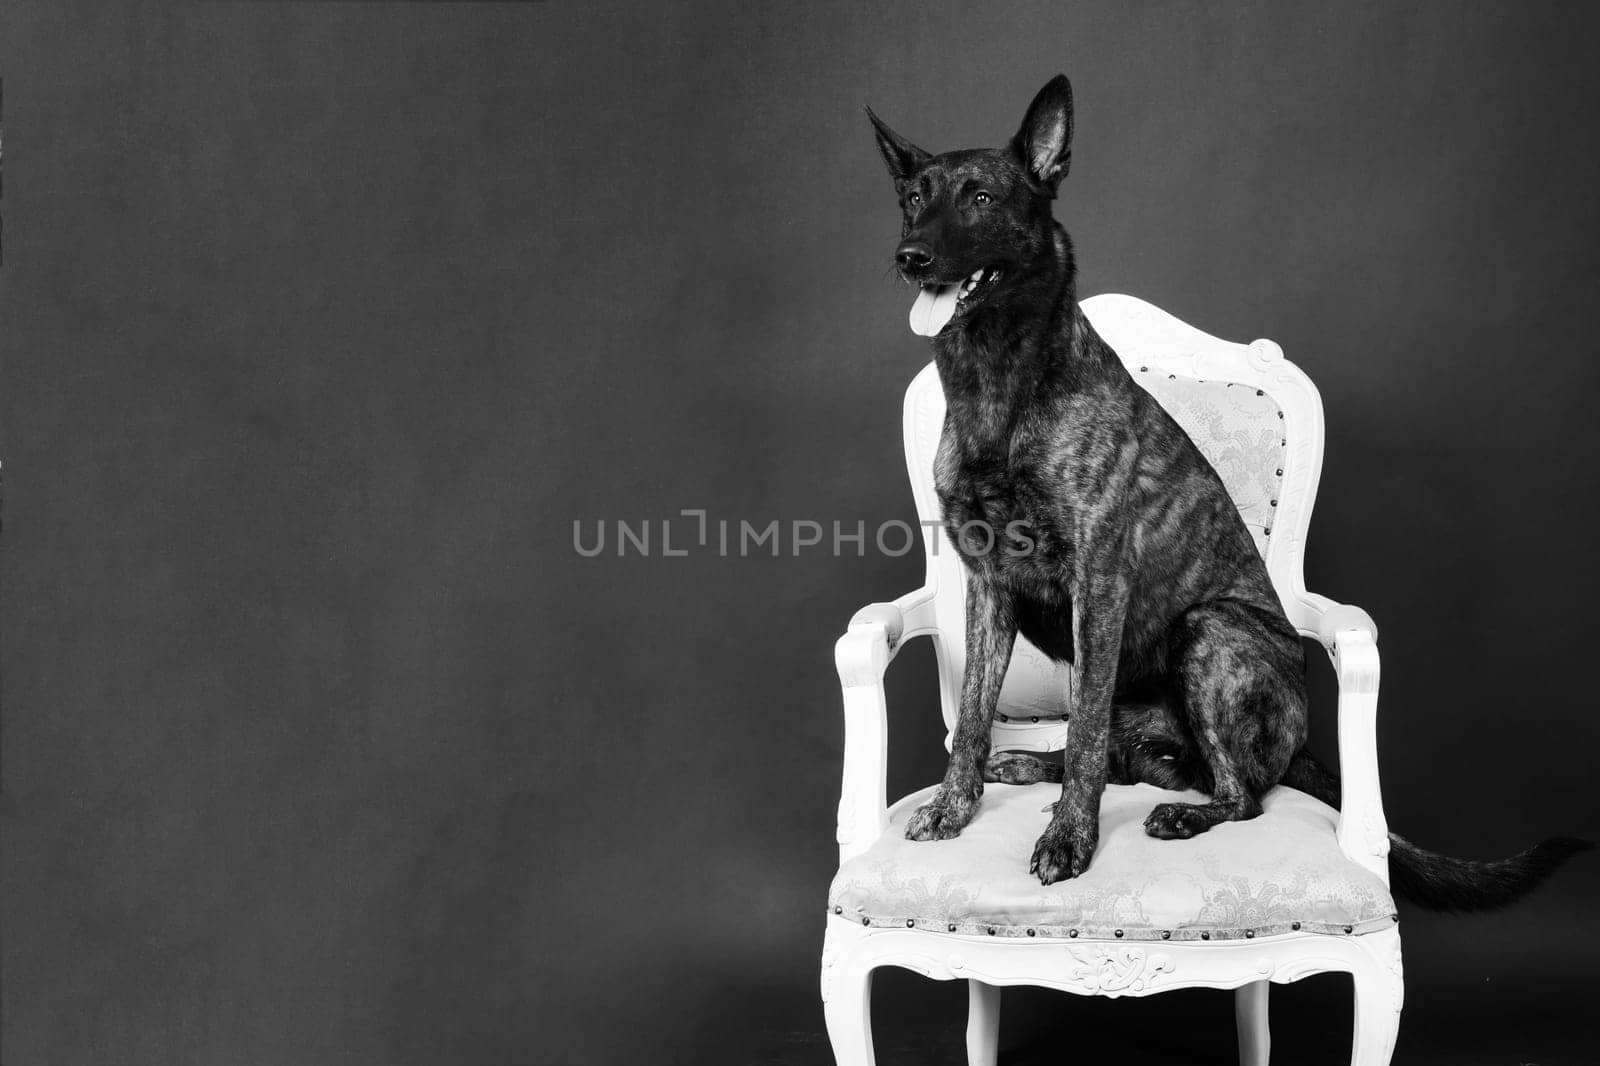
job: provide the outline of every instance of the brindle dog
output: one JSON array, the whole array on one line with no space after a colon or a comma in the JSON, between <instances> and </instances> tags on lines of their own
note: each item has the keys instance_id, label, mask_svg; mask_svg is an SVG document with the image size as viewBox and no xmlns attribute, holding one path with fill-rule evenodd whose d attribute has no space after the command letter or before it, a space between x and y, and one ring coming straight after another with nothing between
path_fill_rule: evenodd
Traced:
<instances>
[{"instance_id":1,"label":"brindle dog","mask_svg":"<svg viewBox=\"0 0 1600 1066\"><path fill-rule=\"evenodd\" d=\"M1303 751L1307 728L1305 662L1298 632L1285 615L1260 554L1215 470L1174 420L1135 381L1077 307L1073 246L1050 206L1069 166L1073 119L1071 84L1059 75L1041 89L1008 147L931 155L898 135L868 110L903 209L904 227L895 260L903 277L921 287L912 314L912 328L931 337L948 408L934 473L946 529L967 567L967 661L948 770L935 796L909 819L907 837L931 841L957 836L974 816L985 778L1016 783L1060 778L1064 771L1025 755L990 756L990 723L1018 632L1052 658L1075 663L1062 795L1033 853L1031 869L1045 885L1079 875L1088 867L1097 844L1101 795L1107 781L1203 791L1209 803L1160 803L1144 822L1152 837L1184 838L1261 813L1261 795L1285 779L1335 805L1338 781ZM1496 867L1433 856L1396 839L1398 864L1423 863L1412 878L1399 871L1397 888L1445 877L1412 893L1437 906L1479 906L1523 892L1580 843L1554 840L1504 863L1500 896L1484 886ZM972 521L998 531L1020 521L1033 537L1032 551L1003 550L958 533Z\"/></svg>"}]
</instances>

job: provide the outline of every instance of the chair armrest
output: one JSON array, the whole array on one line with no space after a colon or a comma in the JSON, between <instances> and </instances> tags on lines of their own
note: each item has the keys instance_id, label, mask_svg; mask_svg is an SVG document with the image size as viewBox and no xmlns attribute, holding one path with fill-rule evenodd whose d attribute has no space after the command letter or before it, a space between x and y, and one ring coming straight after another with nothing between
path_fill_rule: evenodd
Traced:
<instances>
[{"instance_id":1,"label":"chair armrest","mask_svg":"<svg viewBox=\"0 0 1600 1066\"><path fill-rule=\"evenodd\" d=\"M835 647L835 660L843 694L845 733L843 772L836 834L842 862L865 850L887 827L887 715L883 679L888 665L908 637L936 632L933 591L925 587L889 603L873 603L855 613Z\"/></svg>"},{"instance_id":2,"label":"chair armrest","mask_svg":"<svg viewBox=\"0 0 1600 1066\"><path fill-rule=\"evenodd\" d=\"M1327 597L1310 593L1301 593L1300 602L1309 617L1310 627L1306 635L1314 635L1330 653L1334 652L1336 635L1346 630L1366 630L1376 642L1378 631L1375 623L1369 614L1361 608L1350 604L1342 604Z\"/></svg>"},{"instance_id":3,"label":"chair armrest","mask_svg":"<svg viewBox=\"0 0 1600 1066\"><path fill-rule=\"evenodd\" d=\"M1338 677L1338 740L1341 784L1340 813L1337 834L1341 850L1351 860L1377 874L1387 885L1389 841L1386 819L1382 805L1377 752L1377 705L1380 670L1375 628L1361 609L1341 606L1324 613L1324 630Z\"/></svg>"},{"instance_id":4,"label":"chair armrest","mask_svg":"<svg viewBox=\"0 0 1600 1066\"><path fill-rule=\"evenodd\" d=\"M1377 874L1387 885L1389 841L1379 782L1376 725L1380 667L1376 624L1368 613L1355 605L1342 604L1318 594L1303 593L1299 600L1304 610L1302 631L1317 637L1330 654L1338 679L1338 739L1341 787L1338 839L1342 852L1351 860Z\"/></svg>"}]
</instances>

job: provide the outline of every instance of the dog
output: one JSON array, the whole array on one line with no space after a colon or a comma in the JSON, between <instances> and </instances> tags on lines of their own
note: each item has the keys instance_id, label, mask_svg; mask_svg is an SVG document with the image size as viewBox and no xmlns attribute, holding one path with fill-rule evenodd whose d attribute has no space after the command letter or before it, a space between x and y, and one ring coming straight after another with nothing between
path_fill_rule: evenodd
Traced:
<instances>
[{"instance_id":1,"label":"dog","mask_svg":"<svg viewBox=\"0 0 1600 1066\"><path fill-rule=\"evenodd\" d=\"M1070 81L1059 74L1039 91L1007 146L930 155L866 110L904 215L894 266L918 291L910 316L913 330L930 338L948 407L934 470L945 530L966 568L966 664L947 772L932 799L912 813L904 835L919 842L955 837L974 818L986 780L1013 783L1061 780L1062 794L1032 853L1030 869L1045 886L1083 874L1097 847L1101 795L1107 782L1201 791L1207 803L1159 803L1143 823L1150 836L1178 840L1261 814L1263 794L1283 782L1337 807L1340 782L1307 751L1307 701L1304 650L1241 516L1212 466L1174 420L1134 380L1077 306L1073 244L1051 209L1072 159L1073 105ZM1588 841L1555 837L1507 860L1475 862L1435 855L1392 835L1395 889L1410 899L1441 909L1473 909L1506 903L1528 891ZM1069 735L1061 766L1021 754L990 754L990 725L1016 637L1020 632L1049 657L1074 664ZM959 534L973 522L990 530L1027 528L1031 551L996 550Z\"/></svg>"}]
</instances>

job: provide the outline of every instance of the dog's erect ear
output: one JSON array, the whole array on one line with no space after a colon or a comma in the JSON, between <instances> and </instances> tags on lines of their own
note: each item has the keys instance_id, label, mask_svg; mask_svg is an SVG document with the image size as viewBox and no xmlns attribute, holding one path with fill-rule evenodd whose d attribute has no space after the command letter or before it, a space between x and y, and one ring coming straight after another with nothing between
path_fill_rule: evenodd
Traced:
<instances>
[{"instance_id":1,"label":"dog's erect ear","mask_svg":"<svg viewBox=\"0 0 1600 1066\"><path fill-rule=\"evenodd\" d=\"M866 112L875 129L876 140L889 172L897 183L904 181L917 171L931 158L930 154L919 148L892 130L867 106Z\"/></svg>"},{"instance_id":2,"label":"dog's erect ear","mask_svg":"<svg viewBox=\"0 0 1600 1066\"><path fill-rule=\"evenodd\" d=\"M1013 147L1034 177L1053 192L1069 169L1073 128L1073 105L1071 84L1065 75L1057 75L1039 91L1029 108L1021 127L1013 141Z\"/></svg>"}]
</instances>

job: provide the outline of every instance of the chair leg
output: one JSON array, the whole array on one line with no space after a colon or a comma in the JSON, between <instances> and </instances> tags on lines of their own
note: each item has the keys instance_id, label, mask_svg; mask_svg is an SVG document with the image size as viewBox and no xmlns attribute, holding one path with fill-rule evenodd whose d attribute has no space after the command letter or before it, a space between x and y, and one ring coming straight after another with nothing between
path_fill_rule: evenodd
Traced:
<instances>
[{"instance_id":1,"label":"chair leg","mask_svg":"<svg viewBox=\"0 0 1600 1066\"><path fill-rule=\"evenodd\" d=\"M1398 975L1375 970L1354 974L1355 1020L1351 1066L1389 1066L1396 1041L1401 1013L1403 986Z\"/></svg>"},{"instance_id":2,"label":"chair leg","mask_svg":"<svg viewBox=\"0 0 1600 1066\"><path fill-rule=\"evenodd\" d=\"M1262 980L1241 986L1234 991L1240 1066L1268 1066L1270 1050L1269 1009L1270 981Z\"/></svg>"},{"instance_id":3,"label":"chair leg","mask_svg":"<svg viewBox=\"0 0 1600 1066\"><path fill-rule=\"evenodd\" d=\"M825 1022L837 1066L876 1066L871 1033L871 987L873 971L869 968L855 968L851 967L838 974L824 1004Z\"/></svg>"},{"instance_id":4,"label":"chair leg","mask_svg":"<svg viewBox=\"0 0 1600 1066\"><path fill-rule=\"evenodd\" d=\"M969 979L969 1013L966 1035L967 1051L969 1066L997 1066L1001 998L1001 988L973 979Z\"/></svg>"}]
</instances>

